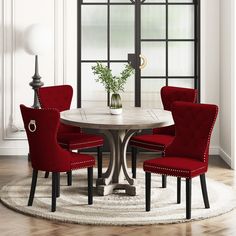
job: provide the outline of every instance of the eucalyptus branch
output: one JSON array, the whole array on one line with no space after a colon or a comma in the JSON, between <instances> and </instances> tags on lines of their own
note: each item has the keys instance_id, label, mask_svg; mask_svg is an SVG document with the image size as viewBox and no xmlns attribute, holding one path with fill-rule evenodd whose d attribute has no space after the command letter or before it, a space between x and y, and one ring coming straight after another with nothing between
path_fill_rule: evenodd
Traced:
<instances>
[{"instance_id":1,"label":"eucalyptus branch","mask_svg":"<svg viewBox=\"0 0 236 236\"><path fill-rule=\"evenodd\" d=\"M115 94L120 92L121 90L123 93L124 89L124 86L128 78L134 73L134 69L128 64L125 65L125 69L120 73L120 76L113 76L112 73L111 69L104 65L99 62L97 62L96 66L92 66L92 68L93 74L98 76L95 80L96 82L100 82L105 88L107 92L111 92Z\"/></svg>"}]
</instances>

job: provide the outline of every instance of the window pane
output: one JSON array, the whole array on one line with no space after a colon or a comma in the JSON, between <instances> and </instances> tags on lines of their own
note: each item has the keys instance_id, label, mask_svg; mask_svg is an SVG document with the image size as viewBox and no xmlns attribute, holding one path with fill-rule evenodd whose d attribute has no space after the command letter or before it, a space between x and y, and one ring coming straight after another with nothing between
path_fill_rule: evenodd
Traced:
<instances>
[{"instance_id":1,"label":"window pane","mask_svg":"<svg viewBox=\"0 0 236 236\"><path fill-rule=\"evenodd\" d=\"M194 37L194 8L193 6L183 5L171 5L173 6L169 6L169 38L172 39L193 39Z\"/></svg>"},{"instance_id":2,"label":"window pane","mask_svg":"<svg viewBox=\"0 0 236 236\"><path fill-rule=\"evenodd\" d=\"M193 76L194 74L194 43L192 42L169 42L169 76Z\"/></svg>"},{"instance_id":3,"label":"window pane","mask_svg":"<svg viewBox=\"0 0 236 236\"><path fill-rule=\"evenodd\" d=\"M164 39L166 35L166 7L161 5L142 5L141 10L141 35L142 39Z\"/></svg>"},{"instance_id":4,"label":"window pane","mask_svg":"<svg viewBox=\"0 0 236 236\"><path fill-rule=\"evenodd\" d=\"M95 81L96 75L93 74L91 67L95 65L96 64L88 63L82 63L82 74L81 79L82 83L81 87L82 107L94 106L98 105L99 107L100 105L105 107L106 105L107 94L102 84Z\"/></svg>"},{"instance_id":5,"label":"window pane","mask_svg":"<svg viewBox=\"0 0 236 236\"><path fill-rule=\"evenodd\" d=\"M147 66L140 72L142 72L142 76L165 76L166 74L166 43L164 42L143 42L141 46L141 54L146 57L147 62Z\"/></svg>"},{"instance_id":6,"label":"window pane","mask_svg":"<svg viewBox=\"0 0 236 236\"><path fill-rule=\"evenodd\" d=\"M134 6L131 6L127 5L125 6L111 6L110 9L111 23L110 21L111 27L110 26L111 40L111 52L110 50L111 59L116 60L127 60L127 54L129 53L133 53L134 51Z\"/></svg>"},{"instance_id":7,"label":"window pane","mask_svg":"<svg viewBox=\"0 0 236 236\"><path fill-rule=\"evenodd\" d=\"M169 86L173 86L187 88L194 88L194 80L192 79L184 79L186 78L180 79L175 79L173 78L172 80L172 78L168 80L168 84Z\"/></svg>"},{"instance_id":8,"label":"window pane","mask_svg":"<svg viewBox=\"0 0 236 236\"><path fill-rule=\"evenodd\" d=\"M105 60L107 57L107 7L105 6L101 6L83 5L82 8L82 60L96 60L101 59Z\"/></svg>"},{"instance_id":9,"label":"window pane","mask_svg":"<svg viewBox=\"0 0 236 236\"><path fill-rule=\"evenodd\" d=\"M162 105L160 93L160 89L164 86L165 86L165 80L163 79L142 79L141 82L141 99L142 107L161 108L162 108Z\"/></svg>"}]
</instances>

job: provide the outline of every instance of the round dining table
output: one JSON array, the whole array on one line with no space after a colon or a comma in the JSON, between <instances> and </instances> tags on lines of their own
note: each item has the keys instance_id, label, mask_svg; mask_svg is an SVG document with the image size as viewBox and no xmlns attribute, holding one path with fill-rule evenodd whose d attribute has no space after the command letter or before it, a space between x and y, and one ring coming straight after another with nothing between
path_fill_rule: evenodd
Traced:
<instances>
[{"instance_id":1,"label":"round dining table","mask_svg":"<svg viewBox=\"0 0 236 236\"><path fill-rule=\"evenodd\" d=\"M112 193L117 189L124 189L127 194L133 196L137 195L138 184L135 179L130 177L127 165L126 156L127 147L130 139L134 134L144 129L149 129L172 125L173 123L171 112L161 109L147 109L135 107L136 108L123 108L122 114L118 115L114 115L110 114L109 108L83 108L68 110L61 112L60 115L61 122L70 125L77 126L83 128L95 129L104 134L109 142L110 150L110 160L106 171L102 174L102 178L97 179L96 183L97 189L97 193L104 196Z\"/></svg>"}]
</instances>

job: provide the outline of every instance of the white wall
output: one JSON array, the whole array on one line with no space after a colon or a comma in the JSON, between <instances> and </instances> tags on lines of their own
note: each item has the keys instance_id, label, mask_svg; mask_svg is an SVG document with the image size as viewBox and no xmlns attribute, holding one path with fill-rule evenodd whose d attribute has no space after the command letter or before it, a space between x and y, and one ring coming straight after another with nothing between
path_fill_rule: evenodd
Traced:
<instances>
[{"instance_id":1,"label":"white wall","mask_svg":"<svg viewBox=\"0 0 236 236\"><path fill-rule=\"evenodd\" d=\"M22 35L25 29L30 25L36 23L41 23L51 28L54 39L54 45L48 53L39 57L39 72L45 85L49 85L66 83L71 84L76 88L76 18L76 0L0 0L0 9L3 14L0 20L2 25L0 35L0 48L2 57L0 57L0 71L1 75L0 94L0 155L20 155L28 153L28 146L26 141L24 132L17 132L17 128L22 128L23 125L18 104L23 103L29 106L33 105L33 92L29 84L34 73L34 57L26 53L23 48L22 41Z\"/></svg>"},{"instance_id":2,"label":"white wall","mask_svg":"<svg viewBox=\"0 0 236 236\"><path fill-rule=\"evenodd\" d=\"M230 62L234 65L231 67L232 71L231 84L231 129L231 166L235 171L236 167L235 153L236 147L236 93L235 95L236 89L236 83L235 79L236 73L236 4L234 0L231 0L232 4L231 15L232 13L232 31L233 33L231 39L232 51L234 52L231 58L232 58L232 62Z\"/></svg>"},{"instance_id":3,"label":"white wall","mask_svg":"<svg viewBox=\"0 0 236 236\"><path fill-rule=\"evenodd\" d=\"M31 106L33 100L31 88L28 85L33 74L33 58L26 54L22 49L13 50L20 40L16 35L31 23L40 22L48 24L54 28L55 42L55 46L49 54L40 59L40 73L45 85L65 83L71 83L76 89L75 82L76 72L75 68L76 58L75 52L76 26L75 24L76 20L76 0L0 0L2 8L4 1L4 18L5 22L1 22L4 26L0 35L1 45L0 51L3 56L0 60L4 60L4 64L0 62L0 68L2 75L0 90L0 108L1 112L0 121L0 155L13 154L25 154L28 152L24 134L17 132L13 132L12 127L13 124L18 126L22 126L19 110L19 103L24 103ZM220 95L219 94L219 53L220 55L219 46L219 0L202 0L202 33L202 102L219 104ZM219 154L219 121L215 128L211 144L211 154Z\"/></svg>"},{"instance_id":4,"label":"white wall","mask_svg":"<svg viewBox=\"0 0 236 236\"><path fill-rule=\"evenodd\" d=\"M219 66L220 66L219 62L220 48L219 15L220 11L219 4L219 0L201 0L201 39L202 37L201 46L201 103L211 103L219 105L219 75L220 71ZM210 154L219 154L219 116L216 123L214 128L212 137L211 141Z\"/></svg>"},{"instance_id":5,"label":"white wall","mask_svg":"<svg viewBox=\"0 0 236 236\"><path fill-rule=\"evenodd\" d=\"M233 149L234 145L232 145L233 135L233 125L231 121L234 121L233 115L233 111L232 106L234 101L233 96L234 92L233 91L234 87L232 81L234 81L234 49L233 51L234 45L234 0L221 0L220 3L221 14L220 17L220 36L221 34L220 43L221 47L220 56L220 153L222 157L227 163L233 167L233 163L231 164Z\"/></svg>"}]
</instances>

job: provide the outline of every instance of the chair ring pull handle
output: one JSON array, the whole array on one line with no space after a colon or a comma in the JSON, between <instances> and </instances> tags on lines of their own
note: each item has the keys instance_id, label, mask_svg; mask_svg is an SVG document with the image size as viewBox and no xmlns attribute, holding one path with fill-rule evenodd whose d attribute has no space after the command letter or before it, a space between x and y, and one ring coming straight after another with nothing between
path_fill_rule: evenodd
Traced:
<instances>
[{"instance_id":1,"label":"chair ring pull handle","mask_svg":"<svg viewBox=\"0 0 236 236\"><path fill-rule=\"evenodd\" d=\"M32 132L32 133L36 131L37 127L36 127L36 121L35 120L30 120L29 124L28 124L28 128L30 132ZM33 126L33 127L32 126ZM32 127L32 128L31 128Z\"/></svg>"}]
</instances>

